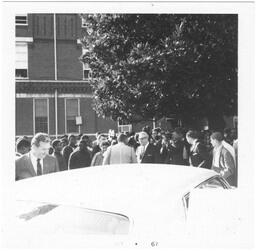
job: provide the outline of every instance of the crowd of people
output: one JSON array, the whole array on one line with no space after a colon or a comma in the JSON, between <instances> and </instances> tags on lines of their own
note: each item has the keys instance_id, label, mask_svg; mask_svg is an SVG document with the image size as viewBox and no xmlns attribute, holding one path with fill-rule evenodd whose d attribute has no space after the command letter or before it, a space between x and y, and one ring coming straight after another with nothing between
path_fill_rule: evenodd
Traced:
<instances>
[{"instance_id":1,"label":"crowd of people","mask_svg":"<svg viewBox=\"0 0 256 251\"><path fill-rule=\"evenodd\" d=\"M237 186L237 153L238 143L236 130L228 128L221 132L187 130L183 128L176 128L171 131L164 131L160 128L151 129L150 127L146 126L139 132L112 134L114 133L95 133L96 138L93 142L88 135L64 135L57 139L51 140L48 134L38 133L33 137L31 141L26 137L20 137L16 142L16 180L22 179L52 172L68 170L93 166L128 163L157 163L192 166L214 170L222 176L233 186Z\"/></svg>"}]
</instances>

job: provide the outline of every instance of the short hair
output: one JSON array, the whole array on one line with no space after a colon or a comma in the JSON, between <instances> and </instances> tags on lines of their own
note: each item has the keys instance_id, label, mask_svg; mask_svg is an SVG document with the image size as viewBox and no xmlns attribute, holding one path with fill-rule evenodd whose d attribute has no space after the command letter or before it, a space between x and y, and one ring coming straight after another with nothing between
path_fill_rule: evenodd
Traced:
<instances>
[{"instance_id":1,"label":"short hair","mask_svg":"<svg viewBox=\"0 0 256 251\"><path fill-rule=\"evenodd\" d=\"M108 141L105 141L101 142L99 146L101 147L104 146L109 146L110 145Z\"/></svg>"},{"instance_id":2,"label":"short hair","mask_svg":"<svg viewBox=\"0 0 256 251\"><path fill-rule=\"evenodd\" d=\"M144 137L149 138L149 134L147 132L143 131L138 134L139 135L138 138L140 138Z\"/></svg>"},{"instance_id":3,"label":"short hair","mask_svg":"<svg viewBox=\"0 0 256 251\"><path fill-rule=\"evenodd\" d=\"M107 138L107 135L102 133L101 133L97 136L97 140L100 140L101 137Z\"/></svg>"},{"instance_id":4,"label":"short hair","mask_svg":"<svg viewBox=\"0 0 256 251\"><path fill-rule=\"evenodd\" d=\"M86 141L90 139L88 135L83 134L81 137L81 140L85 140Z\"/></svg>"},{"instance_id":5,"label":"short hair","mask_svg":"<svg viewBox=\"0 0 256 251\"><path fill-rule=\"evenodd\" d=\"M71 138L75 138L76 139L75 135L71 134L68 136L68 140L69 142Z\"/></svg>"},{"instance_id":6,"label":"short hair","mask_svg":"<svg viewBox=\"0 0 256 251\"><path fill-rule=\"evenodd\" d=\"M186 134L186 136L194 139L198 139L199 137L199 133L197 131L193 130L189 130Z\"/></svg>"},{"instance_id":7,"label":"short hair","mask_svg":"<svg viewBox=\"0 0 256 251\"><path fill-rule=\"evenodd\" d=\"M224 139L223 134L220 132L214 132L211 134L211 138L216 140L220 142Z\"/></svg>"},{"instance_id":8,"label":"short hair","mask_svg":"<svg viewBox=\"0 0 256 251\"><path fill-rule=\"evenodd\" d=\"M68 139L68 135L64 134L66 135L63 135L59 138L62 139Z\"/></svg>"},{"instance_id":9,"label":"short hair","mask_svg":"<svg viewBox=\"0 0 256 251\"><path fill-rule=\"evenodd\" d=\"M62 140L57 139L53 140L52 145L53 149L54 148L60 143L62 142L60 141Z\"/></svg>"},{"instance_id":10,"label":"short hair","mask_svg":"<svg viewBox=\"0 0 256 251\"><path fill-rule=\"evenodd\" d=\"M50 143L50 141L51 141L49 136L48 134L39 132L40 133L35 134L33 138L32 137L31 145L34 145L38 147L40 144L40 142Z\"/></svg>"},{"instance_id":11,"label":"short hair","mask_svg":"<svg viewBox=\"0 0 256 251\"><path fill-rule=\"evenodd\" d=\"M149 136L150 134L151 128L148 126L144 126L142 129L142 131L146 132Z\"/></svg>"},{"instance_id":12,"label":"short hair","mask_svg":"<svg viewBox=\"0 0 256 251\"><path fill-rule=\"evenodd\" d=\"M80 139L79 143L80 144L78 145L83 144L87 146L87 141L84 139Z\"/></svg>"},{"instance_id":13,"label":"short hair","mask_svg":"<svg viewBox=\"0 0 256 251\"><path fill-rule=\"evenodd\" d=\"M63 142L67 142L68 144L68 139L64 137L60 138L60 141Z\"/></svg>"},{"instance_id":14,"label":"short hair","mask_svg":"<svg viewBox=\"0 0 256 251\"><path fill-rule=\"evenodd\" d=\"M128 136L126 134L122 133L118 135L117 141L120 142L125 142L128 138Z\"/></svg>"},{"instance_id":15,"label":"short hair","mask_svg":"<svg viewBox=\"0 0 256 251\"><path fill-rule=\"evenodd\" d=\"M21 137L17 139L16 146L17 149L21 149L22 147L29 148L30 148L31 145L29 141L24 137Z\"/></svg>"}]
</instances>

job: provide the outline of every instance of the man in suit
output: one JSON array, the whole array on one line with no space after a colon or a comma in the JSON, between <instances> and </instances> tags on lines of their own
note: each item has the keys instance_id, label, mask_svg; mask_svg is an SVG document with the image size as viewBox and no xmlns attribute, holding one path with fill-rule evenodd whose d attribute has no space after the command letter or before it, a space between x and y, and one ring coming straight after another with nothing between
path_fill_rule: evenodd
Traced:
<instances>
[{"instance_id":1,"label":"man in suit","mask_svg":"<svg viewBox=\"0 0 256 251\"><path fill-rule=\"evenodd\" d=\"M60 172L61 171L63 171L68 169L66 162L61 152L62 150L63 149L61 140L57 139L56 139L52 142L52 146L54 150L52 155L57 159Z\"/></svg>"},{"instance_id":2,"label":"man in suit","mask_svg":"<svg viewBox=\"0 0 256 251\"><path fill-rule=\"evenodd\" d=\"M87 147L87 141L83 139L82 138L79 142L78 148L74 151L71 153L68 164L68 169L75 169L80 168L89 167L91 163L91 154Z\"/></svg>"},{"instance_id":3,"label":"man in suit","mask_svg":"<svg viewBox=\"0 0 256 251\"><path fill-rule=\"evenodd\" d=\"M190 166L200 167L203 168L210 169L211 167L211 159L210 155L207 150L205 145L199 141L199 134L197 131L193 131L191 130L187 132L186 135L187 142L191 145L189 157Z\"/></svg>"},{"instance_id":4,"label":"man in suit","mask_svg":"<svg viewBox=\"0 0 256 251\"><path fill-rule=\"evenodd\" d=\"M136 151L137 159L138 163L159 163L159 155L156 146L155 146L149 142L149 135L144 131L143 131L139 133L139 137L140 147L139 145Z\"/></svg>"},{"instance_id":5,"label":"man in suit","mask_svg":"<svg viewBox=\"0 0 256 251\"><path fill-rule=\"evenodd\" d=\"M180 128L175 128L173 132L172 133L170 142L169 147L169 153L167 157L167 162L165 162L169 164L180 165L186 165L188 156L187 155L187 149L185 143L183 139L183 134Z\"/></svg>"},{"instance_id":6,"label":"man in suit","mask_svg":"<svg viewBox=\"0 0 256 251\"><path fill-rule=\"evenodd\" d=\"M111 145L104 154L103 166L104 165L114 164L133 163L137 163L135 152L133 147L128 146L128 136L122 133L117 138L118 143L114 145Z\"/></svg>"},{"instance_id":7,"label":"man in suit","mask_svg":"<svg viewBox=\"0 0 256 251\"><path fill-rule=\"evenodd\" d=\"M68 136L68 140L69 144L63 148L62 153L65 160L67 167L68 165L69 159L71 154L74 150L76 147L76 139L75 135L72 134Z\"/></svg>"},{"instance_id":8,"label":"man in suit","mask_svg":"<svg viewBox=\"0 0 256 251\"><path fill-rule=\"evenodd\" d=\"M231 186L237 186L236 181L237 183L237 173L234 159L232 155L229 151L223 144L223 139L224 139L223 135L219 132L214 132L211 136L211 143L214 148L213 151L213 156L212 169L218 173L228 181Z\"/></svg>"},{"instance_id":9,"label":"man in suit","mask_svg":"<svg viewBox=\"0 0 256 251\"><path fill-rule=\"evenodd\" d=\"M19 180L32 177L59 171L59 168L57 160L55 157L49 155L48 153L50 146L50 138L47 134L43 133L37 133L33 138L31 142L31 150L26 154L17 159L15 163L15 181Z\"/></svg>"}]
</instances>

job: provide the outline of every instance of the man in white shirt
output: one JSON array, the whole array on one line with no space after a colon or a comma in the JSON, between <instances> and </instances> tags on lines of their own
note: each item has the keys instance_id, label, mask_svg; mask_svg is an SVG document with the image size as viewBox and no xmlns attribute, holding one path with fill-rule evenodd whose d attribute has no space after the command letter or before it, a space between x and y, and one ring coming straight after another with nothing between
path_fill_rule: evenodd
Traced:
<instances>
[{"instance_id":1,"label":"man in white shirt","mask_svg":"<svg viewBox=\"0 0 256 251\"><path fill-rule=\"evenodd\" d=\"M16 181L21 179L28 178L45 174L59 171L58 163L56 158L48 154L50 146L50 138L47 134L43 133L37 133L33 138L31 142L31 151L21 157L15 161L15 179Z\"/></svg>"},{"instance_id":2,"label":"man in white shirt","mask_svg":"<svg viewBox=\"0 0 256 251\"><path fill-rule=\"evenodd\" d=\"M223 145L223 135L219 132L214 132L211 136L211 143L214 148L213 149L213 156L212 169L218 173L228 181L230 185L235 186L236 186L236 181L237 177L234 159L233 158L231 154Z\"/></svg>"}]
</instances>

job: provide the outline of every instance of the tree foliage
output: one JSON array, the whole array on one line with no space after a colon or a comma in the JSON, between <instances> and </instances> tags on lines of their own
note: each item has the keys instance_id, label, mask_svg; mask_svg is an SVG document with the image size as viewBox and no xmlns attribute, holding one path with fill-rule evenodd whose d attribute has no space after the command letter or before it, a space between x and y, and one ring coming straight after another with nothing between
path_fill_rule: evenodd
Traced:
<instances>
[{"instance_id":1,"label":"tree foliage","mask_svg":"<svg viewBox=\"0 0 256 251\"><path fill-rule=\"evenodd\" d=\"M90 83L94 92L94 107L99 115L110 116L114 119L121 118L127 121L134 121L151 118L159 118L176 114L182 119L196 119L204 117L213 118L237 113L237 15L211 14L191 15L161 14L95 14L93 15L83 15L87 22L88 35L81 40L88 51L83 55L82 60L90 65L92 72Z\"/></svg>"}]
</instances>

